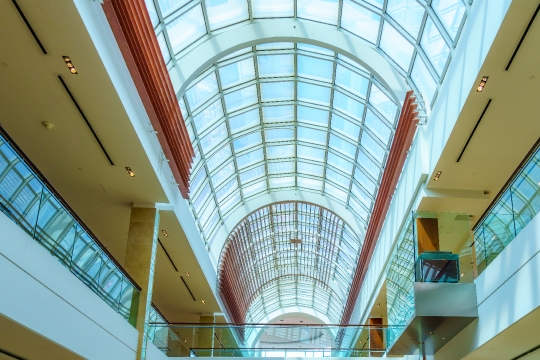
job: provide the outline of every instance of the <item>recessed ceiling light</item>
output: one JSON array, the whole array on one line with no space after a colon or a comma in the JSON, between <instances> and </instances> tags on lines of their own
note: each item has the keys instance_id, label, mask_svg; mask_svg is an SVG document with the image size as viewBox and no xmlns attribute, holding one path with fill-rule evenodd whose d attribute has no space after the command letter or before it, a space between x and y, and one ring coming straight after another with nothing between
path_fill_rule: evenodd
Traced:
<instances>
[{"instance_id":1,"label":"recessed ceiling light","mask_svg":"<svg viewBox=\"0 0 540 360\"><path fill-rule=\"evenodd\" d=\"M382 304L378 303L376 305L377 307L381 307L379 306Z\"/></svg>"},{"instance_id":2,"label":"recessed ceiling light","mask_svg":"<svg viewBox=\"0 0 540 360\"><path fill-rule=\"evenodd\" d=\"M464 273L461 273L461 279L464 275Z\"/></svg>"},{"instance_id":3,"label":"recessed ceiling light","mask_svg":"<svg viewBox=\"0 0 540 360\"><path fill-rule=\"evenodd\" d=\"M442 171L438 171L435 176L434 179L434 181L438 181L442 173Z\"/></svg>"},{"instance_id":4,"label":"recessed ceiling light","mask_svg":"<svg viewBox=\"0 0 540 360\"><path fill-rule=\"evenodd\" d=\"M71 60L69 56L63 56L63 58L67 66L72 74L78 74L78 73Z\"/></svg>"},{"instance_id":5,"label":"recessed ceiling light","mask_svg":"<svg viewBox=\"0 0 540 360\"><path fill-rule=\"evenodd\" d=\"M483 76L480 83L477 88L477 92L482 92L487 82L488 78L488 76Z\"/></svg>"},{"instance_id":6,"label":"recessed ceiling light","mask_svg":"<svg viewBox=\"0 0 540 360\"><path fill-rule=\"evenodd\" d=\"M206 304L204 300L200 301L203 303L201 304Z\"/></svg>"},{"instance_id":7,"label":"recessed ceiling light","mask_svg":"<svg viewBox=\"0 0 540 360\"><path fill-rule=\"evenodd\" d=\"M164 230L162 230L163 235L166 237L168 237L168 233Z\"/></svg>"},{"instance_id":8,"label":"recessed ceiling light","mask_svg":"<svg viewBox=\"0 0 540 360\"><path fill-rule=\"evenodd\" d=\"M125 167L125 168L128 173L130 177L135 177L135 175L131 168L129 167Z\"/></svg>"},{"instance_id":9,"label":"recessed ceiling light","mask_svg":"<svg viewBox=\"0 0 540 360\"><path fill-rule=\"evenodd\" d=\"M189 272L186 271L185 273L189 278L191 276Z\"/></svg>"},{"instance_id":10,"label":"recessed ceiling light","mask_svg":"<svg viewBox=\"0 0 540 360\"><path fill-rule=\"evenodd\" d=\"M430 335L434 335L435 334L434 331L430 331L426 334Z\"/></svg>"}]
</instances>

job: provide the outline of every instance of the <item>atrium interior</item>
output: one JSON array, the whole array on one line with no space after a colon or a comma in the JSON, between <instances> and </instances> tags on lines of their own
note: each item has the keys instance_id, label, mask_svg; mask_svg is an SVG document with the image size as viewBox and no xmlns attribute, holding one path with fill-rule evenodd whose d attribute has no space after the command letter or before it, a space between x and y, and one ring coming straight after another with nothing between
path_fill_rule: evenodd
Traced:
<instances>
[{"instance_id":1,"label":"atrium interior","mask_svg":"<svg viewBox=\"0 0 540 360\"><path fill-rule=\"evenodd\" d=\"M188 357L276 358L345 357L452 360L540 360L540 214L540 0L2 0L0 12L0 359L70 359L161 360Z\"/></svg>"}]
</instances>

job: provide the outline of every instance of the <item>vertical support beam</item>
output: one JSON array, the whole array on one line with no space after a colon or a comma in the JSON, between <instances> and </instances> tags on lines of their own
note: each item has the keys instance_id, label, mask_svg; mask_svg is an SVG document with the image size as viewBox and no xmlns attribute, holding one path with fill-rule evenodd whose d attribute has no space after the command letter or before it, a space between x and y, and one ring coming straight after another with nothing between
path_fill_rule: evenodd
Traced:
<instances>
[{"instance_id":1,"label":"vertical support beam","mask_svg":"<svg viewBox=\"0 0 540 360\"><path fill-rule=\"evenodd\" d=\"M416 221L417 228L417 232L418 254L428 251L440 251L439 241L438 218L417 218Z\"/></svg>"},{"instance_id":2,"label":"vertical support beam","mask_svg":"<svg viewBox=\"0 0 540 360\"><path fill-rule=\"evenodd\" d=\"M149 312L152 301L152 293L154 278L159 223L159 211L155 208L132 208L128 236L125 263L124 269L132 276L139 285L141 289L138 301L138 310L136 316L135 326L139 333L139 339L137 351L137 360L144 360L146 355L146 346L147 340Z\"/></svg>"}]
</instances>

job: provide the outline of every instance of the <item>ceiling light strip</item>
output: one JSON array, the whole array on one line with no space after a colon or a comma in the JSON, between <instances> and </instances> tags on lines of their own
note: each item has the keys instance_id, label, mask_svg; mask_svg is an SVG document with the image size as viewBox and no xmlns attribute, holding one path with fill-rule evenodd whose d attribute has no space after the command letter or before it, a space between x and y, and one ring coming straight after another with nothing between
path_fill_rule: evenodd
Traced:
<instances>
[{"instance_id":1,"label":"ceiling light strip","mask_svg":"<svg viewBox=\"0 0 540 360\"><path fill-rule=\"evenodd\" d=\"M190 170L194 153L170 78L154 32L144 0L133 0L119 1L105 0L102 6L141 98L165 155L170 160L169 164L183 197L188 199Z\"/></svg>"},{"instance_id":2,"label":"ceiling light strip","mask_svg":"<svg viewBox=\"0 0 540 360\"><path fill-rule=\"evenodd\" d=\"M381 179L381 183L366 232L366 235L360 256L342 318L340 323L343 325L348 324L352 315L359 293L378 239L396 187L404 165L408 150L410 147L419 121L416 100L411 89L407 92L403 107L388 158L386 167ZM337 338L339 342L344 335L341 330Z\"/></svg>"}]
</instances>

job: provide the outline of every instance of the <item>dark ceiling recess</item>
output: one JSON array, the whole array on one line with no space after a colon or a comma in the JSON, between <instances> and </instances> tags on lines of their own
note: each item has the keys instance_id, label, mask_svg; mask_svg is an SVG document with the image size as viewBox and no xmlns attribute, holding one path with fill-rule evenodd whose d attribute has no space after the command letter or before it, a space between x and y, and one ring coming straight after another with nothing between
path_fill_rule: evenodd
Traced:
<instances>
[{"instance_id":1,"label":"dark ceiling recess","mask_svg":"<svg viewBox=\"0 0 540 360\"><path fill-rule=\"evenodd\" d=\"M21 9L16 0L12 0L12 2L31 34L40 48L43 54L46 55L48 54L45 48L35 32L24 14Z\"/></svg>"},{"instance_id":2,"label":"dark ceiling recess","mask_svg":"<svg viewBox=\"0 0 540 360\"><path fill-rule=\"evenodd\" d=\"M114 166L114 164L111 158L105 149L102 143L98 137L92 126L84 113L73 95L66 83L62 77L62 76L58 75L58 79L59 79L63 87L72 101L75 106L88 127L107 159L110 164Z\"/></svg>"},{"instance_id":3,"label":"dark ceiling recess","mask_svg":"<svg viewBox=\"0 0 540 360\"><path fill-rule=\"evenodd\" d=\"M473 136L479 125L484 116L492 101L492 99L489 99L484 109L476 123L464 146L457 159L456 162L460 162L461 159Z\"/></svg>"},{"instance_id":4,"label":"dark ceiling recess","mask_svg":"<svg viewBox=\"0 0 540 360\"><path fill-rule=\"evenodd\" d=\"M177 268L171 258L167 251L159 239L158 237L158 241L161 247L165 253L171 264L174 268L176 272L178 272Z\"/></svg>"},{"instance_id":5,"label":"dark ceiling recess","mask_svg":"<svg viewBox=\"0 0 540 360\"><path fill-rule=\"evenodd\" d=\"M521 37L515 50L504 71L508 71L511 65L521 46L527 34L535 19L537 15L540 10L540 6L539 4L535 11L524 32Z\"/></svg>"},{"instance_id":6,"label":"dark ceiling recess","mask_svg":"<svg viewBox=\"0 0 540 360\"><path fill-rule=\"evenodd\" d=\"M180 276L180 277L186 288L190 294L193 300L196 301L195 297L194 296L186 282L183 277L184 276Z\"/></svg>"}]
</instances>

